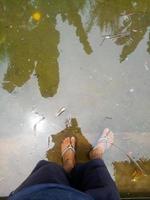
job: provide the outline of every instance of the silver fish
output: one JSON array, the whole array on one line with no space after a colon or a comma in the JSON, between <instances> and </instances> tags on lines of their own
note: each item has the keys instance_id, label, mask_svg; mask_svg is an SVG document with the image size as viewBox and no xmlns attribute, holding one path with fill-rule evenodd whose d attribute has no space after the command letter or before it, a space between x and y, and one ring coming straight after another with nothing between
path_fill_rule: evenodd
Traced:
<instances>
[{"instance_id":1,"label":"silver fish","mask_svg":"<svg viewBox=\"0 0 150 200\"><path fill-rule=\"evenodd\" d=\"M63 108L60 108L56 114L56 117L60 116L64 111L65 113L66 108L65 107L61 107Z\"/></svg>"}]
</instances>

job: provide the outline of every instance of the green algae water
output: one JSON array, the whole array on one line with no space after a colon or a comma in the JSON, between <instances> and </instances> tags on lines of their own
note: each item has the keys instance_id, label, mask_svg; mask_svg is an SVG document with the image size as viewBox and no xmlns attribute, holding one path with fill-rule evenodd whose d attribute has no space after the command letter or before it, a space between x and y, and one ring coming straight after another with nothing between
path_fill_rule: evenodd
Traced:
<instances>
[{"instance_id":1,"label":"green algae water","mask_svg":"<svg viewBox=\"0 0 150 200\"><path fill-rule=\"evenodd\" d=\"M59 145L63 137L67 135L75 135L78 139L79 149L83 154L78 154L80 163L88 160L88 152L96 142L105 127L109 127L115 133L115 144L123 149L124 153L113 146L111 150L104 155L104 159L111 174L115 181L122 196L150 196L150 147L149 143L150 139L150 27L150 0L128 0L124 1L118 0L54 0L29 0L25 1L19 0L0 0L0 123L1 127L0 132L0 196L6 196L21 183L40 159L48 159L60 163ZM142 173L135 163L126 154L131 156L142 169ZM59 109L64 111L58 116Z\"/></svg>"}]
</instances>

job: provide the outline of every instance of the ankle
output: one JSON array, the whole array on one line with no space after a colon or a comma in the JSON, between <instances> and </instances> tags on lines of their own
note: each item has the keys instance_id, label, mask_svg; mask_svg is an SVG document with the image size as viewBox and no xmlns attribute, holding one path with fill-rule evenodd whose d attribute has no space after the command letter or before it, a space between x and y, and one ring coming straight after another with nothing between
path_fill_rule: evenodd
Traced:
<instances>
[{"instance_id":1,"label":"ankle","mask_svg":"<svg viewBox=\"0 0 150 200\"><path fill-rule=\"evenodd\" d=\"M90 158L91 160L96 159L102 159L103 155L104 152L100 151L102 152L96 150L92 150L90 153Z\"/></svg>"},{"instance_id":2,"label":"ankle","mask_svg":"<svg viewBox=\"0 0 150 200\"><path fill-rule=\"evenodd\" d=\"M66 172L68 173L74 168L75 164L73 161L68 159L69 160L67 160L63 163L63 167Z\"/></svg>"}]
</instances>

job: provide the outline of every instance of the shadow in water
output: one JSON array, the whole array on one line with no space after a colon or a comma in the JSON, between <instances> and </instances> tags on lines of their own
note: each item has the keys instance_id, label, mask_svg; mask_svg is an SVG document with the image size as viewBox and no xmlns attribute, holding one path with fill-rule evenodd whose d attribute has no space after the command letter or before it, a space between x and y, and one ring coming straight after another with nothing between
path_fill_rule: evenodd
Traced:
<instances>
[{"instance_id":1,"label":"shadow in water","mask_svg":"<svg viewBox=\"0 0 150 200\"><path fill-rule=\"evenodd\" d=\"M133 162L126 161L114 162L113 163L114 171L115 181L119 190L123 197L124 196L149 196L150 198L150 191L149 187L150 181L150 160L143 159L139 159L137 162L142 168L145 172L145 174L142 173L136 166Z\"/></svg>"},{"instance_id":2,"label":"shadow in water","mask_svg":"<svg viewBox=\"0 0 150 200\"><path fill-rule=\"evenodd\" d=\"M89 152L92 148L92 146L84 136L82 132L81 131L80 127L78 127L77 119L73 118L72 117L70 125L66 125L66 128L57 134L56 135L52 135L52 142L54 142L54 146L53 148L48 150L47 152L47 156L48 160L53 161L57 163L62 163L62 160L60 152L60 147L61 143L65 137L69 136L75 136L77 140L76 152L77 162L85 162L89 160L88 154Z\"/></svg>"}]
</instances>

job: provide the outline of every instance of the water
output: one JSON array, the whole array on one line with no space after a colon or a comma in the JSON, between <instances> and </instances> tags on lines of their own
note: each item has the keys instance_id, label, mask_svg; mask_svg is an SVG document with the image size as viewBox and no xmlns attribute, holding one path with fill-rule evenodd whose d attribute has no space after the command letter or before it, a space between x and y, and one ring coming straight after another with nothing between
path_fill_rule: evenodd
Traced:
<instances>
[{"instance_id":1,"label":"water","mask_svg":"<svg viewBox=\"0 0 150 200\"><path fill-rule=\"evenodd\" d=\"M150 155L150 147L149 143L150 135L150 64L150 0L140 1L133 1L129 0L123 1L78 0L74 1L58 0L52 1L48 0L12 1L0 0L0 114L0 122L1 126L0 137L0 164L1 168L0 175L0 196L6 195L21 183L40 159L49 158L59 162L58 145L63 137L71 132L79 138L79 148L82 148L83 154L79 154L79 161L88 161L87 152L96 141L105 127L112 129L115 134L115 144L123 149L126 153L130 153L142 168L147 176L140 174L135 163L131 162L127 156L114 147L103 157L121 193L125 196L139 194L149 195L150 173L149 161ZM60 108L65 108L64 112L56 116ZM70 121L69 131L66 127L66 121ZM76 123L71 126L71 119L75 119Z\"/></svg>"}]
</instances>

